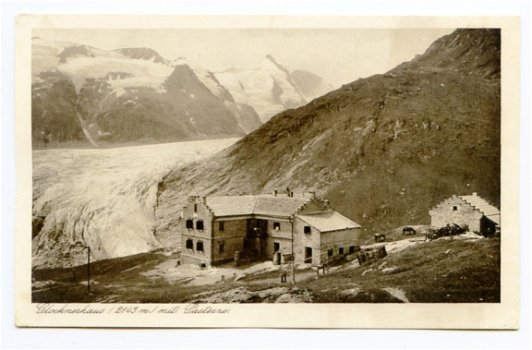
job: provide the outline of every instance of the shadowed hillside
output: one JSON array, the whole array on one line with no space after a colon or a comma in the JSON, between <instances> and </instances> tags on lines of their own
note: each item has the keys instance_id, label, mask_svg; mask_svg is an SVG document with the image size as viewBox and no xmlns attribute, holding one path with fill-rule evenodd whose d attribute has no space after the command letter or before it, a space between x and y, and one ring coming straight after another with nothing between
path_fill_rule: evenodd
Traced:
<instances>
[{"instance_id":1,"label":"shadowed hillside","mask_svg":"<svg viewBox=\"0 0 532 350\"><path fill-rule=\"evenodd\" d=\"M256 193L289 188L295 192L313 190L329 199L333 207L362 225L367 234L407 224L429 222L428 209L442 199L454 193L470 193L475 191L498 206L500 191L500 30L460 29L434 42L426 52L386 73L355 81L323 96L302 107L283 112L230 148L205 161L172 171L159 186L158 235L176 230L181 204L190 195Z\"/></svg>"}]
</instances>

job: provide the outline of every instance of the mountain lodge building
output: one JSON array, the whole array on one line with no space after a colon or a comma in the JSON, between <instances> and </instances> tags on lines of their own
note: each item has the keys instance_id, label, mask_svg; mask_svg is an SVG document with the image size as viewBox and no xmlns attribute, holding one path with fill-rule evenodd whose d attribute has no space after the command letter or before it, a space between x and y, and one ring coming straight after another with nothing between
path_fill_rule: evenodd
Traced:
<instances>
[{"instance_id":1,"label":"mountain lodge building","mask_svg":"<svg viewBox=\"0 0 532 350\"><path fill-rule=\"evenodd\" d=\"M327 201L319 198L313 193L297 194L290 192L281 194L276 191L272 194L229 196L211 196L205 197L191 196L183 209L181 244L181 263L192 263L206 266L217 265L236 260L237 256L257 260L282 259L287 262L293 255L295 263L306 263L318 265L332 258L355 252L361 226L332 209Z\"/></svg>"}]
</instances>

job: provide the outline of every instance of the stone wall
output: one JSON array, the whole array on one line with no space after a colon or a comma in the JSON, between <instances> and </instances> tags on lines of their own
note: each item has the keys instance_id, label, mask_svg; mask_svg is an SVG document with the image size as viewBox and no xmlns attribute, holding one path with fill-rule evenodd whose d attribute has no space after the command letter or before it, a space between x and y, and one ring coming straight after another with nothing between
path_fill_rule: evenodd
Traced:
<instances>
[{"instance_id":1,"label":"stone wall","mask_svg":"<svg viewBox=\"0 0 532 350\"><path fill-rule=\"evenodd\" d=\"M296 263L310 263L314 265L318 265L323 263L330 259L335 259L342 255L349 254L350 248L360 244L359 242L360 228L327 232L321 232L298 218L294 220L295 247ZM312 248L312 261L305 261L305 248ZM305 233L305 226L310 227L310 233ZM332 256L327 255L330 248L332 251ZM343 248L343 254L340 254L340 248Z\"/></svg>"},{"instance_id":2,"label":"stone wall","mask_svg":"<svg viewBox=\"0 0 532 350\"><path fill-rule=\"evenodd\" d=\"M313 227L309 225L297 217L294 219L294 223L295 249L294 247L295 255L295 262L299 264L304 263L310 263L314 265L317 265L321 263L320 256L321 253L320 248L320 231ZM311 261L305 261L305 248L312 248L312 254ZM305 233L305 226L310 227L311 233Z\"/></svg>"},{"instance_id":3,"label":"stone wall","mask_svg":"<svg viewBox=\"0 0 532 350\"><path fill-rule=\"evenodd\" d=\"M212 264L217 264L234 260L234 255L236 251L242 251L243 247L244 237L246 236L247 224L247 218L241 218L239 219L215 219L213 223L212 260ZM223 225L223 230L221 230L221 225Z\"/></svg>"},{"instance_id":4,"label":"stone wall","mask_svg":"<svg viewBox=\"0 0 532 350\"><path fill-rule=\"evenodd\" d=\"M431 226L438 228L446 226L448 224L456 224L462 226L467 225L472 232L480 232L481 230L480 224L483 214L457 196L454 196L445 200L429 211L431 218Z\"/></svg>"},{"instance_id":5,"label":"stone wall","mask_svg":"<svg viewBox=\"0 0 532 350\"><path fill-rule=\"evenodd\" d=\"M267 220L267 232L266 247L265 254L268 259L273 259L274 247L275 243L279 243L279 251L283 254L291 254L292 248L291 240L292 238L292 225L290 221L286 219L275 218L271 218L261 217ZM273 228L275 223L279 223L280 227L278 230Z\"/></svg>"},{"instance_id":6,"label":"stone wall","mask_svg":"<svg viewBox=\"0 0 532 350\"><path fill-rule=\"evenodd\" d=\"M204 264L209 266L212 259L212 228L213 216L211 212L200 197L191 197L187 203L183 210L183 217L181 231L182 229L181 245L182 249L181 258L182 263ZM193 244L192 249L187 248L187 240L192 240ZM192 228L187 228L187 220L192 220L193 226ZM197 250L199 241L203 244L203 251ZM203 229L198 229L198 222L203 221Z\"/></svg>"},{"instance_id":7,"label":"stone wall","mask_svg":"<svg viewBox=\"0 0 532 350\"><path fill-rule=\"evenodd\" d=\"M321 235L320 248L322 253L321 258L324 259L334 259L347 254L352 250L355 246L360 245L359 239L360 233L360 228L349 229L336 231L324 232ZM329 257L329 250L332 250L332 255L333 256Z\"/></svg>"}]
</instances>

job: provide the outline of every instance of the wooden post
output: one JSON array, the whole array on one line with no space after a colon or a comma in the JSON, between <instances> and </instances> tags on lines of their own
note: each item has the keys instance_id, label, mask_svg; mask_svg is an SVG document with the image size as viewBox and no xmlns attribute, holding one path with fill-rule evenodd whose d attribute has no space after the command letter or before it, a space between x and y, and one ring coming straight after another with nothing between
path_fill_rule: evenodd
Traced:
<instances>
[{"instance_id":1,"label":"wooden post","mask_svg":"<svg viewBox=\"0 0 532 350\"><path fill-rule=\"evenodd\" d=\"M88 294L92 293L90 291L90 253L91 251L89 246L87 246L88 255L87 258L87 292Z\"/></svg>"},{"instance_id":2,"label":"wooden post","mask_svg":"<svg viewBox=\"0 0 532 350\"><path fill-rule=\"evenodd\" d=\"M296 281L295 276L295 263L294 244L294 222L293 215L290 219L291 225L291 260L292 280L292 284L295 284Z\"/></svg>"}]
</instances>

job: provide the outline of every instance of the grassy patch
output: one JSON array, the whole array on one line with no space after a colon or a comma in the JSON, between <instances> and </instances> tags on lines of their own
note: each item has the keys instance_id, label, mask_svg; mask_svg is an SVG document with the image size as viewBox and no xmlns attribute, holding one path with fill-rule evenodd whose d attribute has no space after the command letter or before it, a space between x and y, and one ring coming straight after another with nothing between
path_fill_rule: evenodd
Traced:
<instances>
[{"instance_id":1,"label":"grassy patch","mask_svg":"<svg viewBox=\"0 0 532 350\"><path fill-rule=\"evenodd\" d=\"M410 301L427 303L442 302L500 302L500 241L496 239L484 239L479 241L437 240L416 246L368 265L349 270L339 271L311 282L306 282L302 285L312 290L318 302L345 302L347 298L353 302L383 302L390 301L389 292L384 295L380 292L385 288L397 288L402 290ZM349 297L341 293L355 283L361 290L360 294ZM385 271L386 266L391 270Z\"/></svg>"},{"instance_id":2,"label":"grassy patch","mask_svg":"<svg viewBox=\"0 0 532 350\"><path fill-rule=\"evenodd\" d=\"M401 302L401 298L386 290L390 288L401 291L410 302L427 303L468 302L500 302L500 239L493 238L470 241L441 239L417 245L374 262L355 268L338 270L327 275L297 282L296 287L310 291L314 303L374 303ZM70 279L68 273L62 270L42 271L33 275L40 278L34 286L33 302L60 302L183 303L190 302L245 285L249 291L257 291L277 286L291 286L290 282L286 284L273 283L271 279L280 276L278 271L259 273L235 282L221 282L206 286L191 286L179 281L172 283L162 278L149 278L140 274L153 268L168 258L162 254L152 253L95 263L93 277L91 281L91 295L87 294L87 288L82 274L75 280Z\"/></svg>"}]
</instances>

